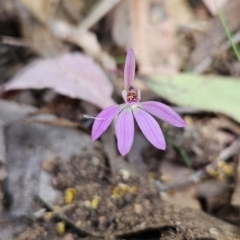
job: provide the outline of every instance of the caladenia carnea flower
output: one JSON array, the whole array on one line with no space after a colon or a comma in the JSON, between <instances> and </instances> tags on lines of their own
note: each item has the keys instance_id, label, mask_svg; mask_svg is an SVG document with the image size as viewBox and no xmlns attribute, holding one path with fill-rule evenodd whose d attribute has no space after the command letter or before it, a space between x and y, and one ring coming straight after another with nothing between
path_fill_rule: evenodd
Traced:
<instances>
[{"instance_id":1,"label":"caladenia carnea flower","mask_svg":"<svg viewBox=\"0 0 240 240\"><path fill-rule=\"evenodd\" d=\"M100 137L102 134L109 126L115 117L117 118L115 126L118 149L123 156L129 152L133 143L134 135L134 117L142 132L145 136L156 148L165 150L166 144L163 134L159 125L155 119L150 115L152 115L176 127L182 127L186 126L185 121L175 112L168 106L159 102L154 101L140 102L141 97L140 90L135 91L133 85L135 74L135 56L133 50L129 48L126 58L124 72L124 82L125 88L122 92L122 96L125 102L124 104L110 106L101 111L95 119L92 129L92 139L93 141Z\"/></svg>"}]
</instances>

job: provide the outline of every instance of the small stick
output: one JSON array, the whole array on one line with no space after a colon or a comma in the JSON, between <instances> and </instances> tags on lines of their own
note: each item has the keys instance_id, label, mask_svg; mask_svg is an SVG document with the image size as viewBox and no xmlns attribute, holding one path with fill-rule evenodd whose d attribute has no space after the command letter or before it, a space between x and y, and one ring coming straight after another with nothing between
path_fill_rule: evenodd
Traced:
<instances>
[{"instance_id":1,"label":"small stick","mask_svg":"<svg viewBox=\"0 0 240 240\"><path fill-rule=\"evenodd\" d=\"M0 43L13 46L22 47L30 47L31 45L26 39L12 38L14 37L4 36L0 36Z\"/></svg>"},{"instance_id":2,"label":"small stick","mask_svg":"<svg viewBox=\"0 0 240 240\"><path fill-rule=\"evenodd\" d=\"M86 118L98 120L105 120L105 118L99 118L88 115L83 114L83 117Z\"/></svg>"},{"instance_id":3,"label":"small stick","mask_svg":"<svg viewBox=\"0 0 240 240\"><path fill-rule=\"evenodd\" d=\"M79 31L83 30L87 30L91 28L93 26L104 16L117 4L122 0L103 0L101 1L96 3L96 5L94 6L92 11L86 17L77 27Z\"/></svg>"},{"instance_id":4,"label":"small stick","mask_svg":"<svg viewBox=\"0 0 240 240\"><path fill-rule=\"evenodd\" d=\"M240 152L240 138L238 138L228 147L222 150L216 159L205 167L205 168L198 171L189 176L188 178L180 182L167 186L157 180L154 181L154 183L158 189L159 189L160 193L166 191L179 188L192 183L196 183L201 181L204 177L208 176L207 169L211 167L211 168L216 166L219 161L225 161L229 159L231 157Z\"/></svg>"}]
</instances>

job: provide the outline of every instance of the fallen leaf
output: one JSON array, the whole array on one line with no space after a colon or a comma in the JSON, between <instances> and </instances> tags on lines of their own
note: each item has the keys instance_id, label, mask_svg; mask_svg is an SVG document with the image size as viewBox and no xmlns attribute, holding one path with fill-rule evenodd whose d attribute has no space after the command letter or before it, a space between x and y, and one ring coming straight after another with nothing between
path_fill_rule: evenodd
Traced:
<instances>
[{"instance_id":1,"label":"fallen leaf","mask_svg":"<svg viewBox=\"0 0 240 240\"><path fill-rule=\"evenodd\" d=\"M162 200L169 203L175 204L182 207L186 207L194 209L201 209L200 203L197 199L196 194L196 190L194 185L190 185L177 190L162 194Z\"/></svg>"},{"instance_id":2,"label":"fallen leaf","mask_svg":"<svg viewBox=\"0 0 240 240\"><path fill-rule=\"evenodd\" d=\"M187 207L195 209L201 209L200 204L201 203L197 200L196 187L196 186L192 184L189 185L180 187L176 189L173 189L161 195L163 201L181 206L182 207ZM161 161L160 165L160 169L162 174L161 176L161 180L163 180L164 175L168 177L171 181L165 183L166 186L170 186L185 181L190 176L192 172L189 168L177 165L172 163L168 161Z\"/></svg>"},{"instance_id":3,"label":"fallen leaf","mask_svg":"<svg viewBox=\"0 0 240 240\"><path fill-rule=\"evenodd\" d=\"M184 106L192 107L207 111L213 112L217 112L225 114L231 117L236 121L240 122L240 113L239 109L240 101L240 93L239 95L240 84L239 79L230 77L210 76L201 76L189 73L185 74L181 74L174 76L170 77L152 76L151 81L147 82L148 87L151 89L162 97L173 103Z\"/></svg>"},{"instance_id":4,"label":"fallen leaf","mask_svg":"<svg viewBox=\"0 0 240 240\"><path fill-rule=\"evenodd\" d=\"M68 53L52 59L40 59L30 64L21 71L4 86L4 91L26 89L36 89L51 88L60 94L68 96L68 97L82 99L92 103L102 108L115 104L111 97L113 88L104 71L90 58L80 53Z\"/></svg>"}]
</instances>

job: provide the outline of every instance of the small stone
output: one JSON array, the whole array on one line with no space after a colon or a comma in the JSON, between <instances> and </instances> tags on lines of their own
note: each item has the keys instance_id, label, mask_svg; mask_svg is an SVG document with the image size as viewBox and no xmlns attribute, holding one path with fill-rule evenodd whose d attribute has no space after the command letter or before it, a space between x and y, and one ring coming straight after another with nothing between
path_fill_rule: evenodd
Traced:
<instances>
[{"instance_id":1,"label":"small stone","mask_svg":"<svg viewBox=\"0 0 240 240\"><path fill-rule=\"evenodd\" d=\"M100 163L100 159L98 157L94 157L93 156L92 161L95 166L98 166Z\"/></svg>"},{"instance_id":2,"label":"small stone","mask_svg":"<svg viewBox=\"0 0 240 240\"><path fill-rule=\"evenodd\" d=\"M82 222L83 221L79 220L76 222L76 226L80 228L82 226Z\"/></svg>"},{"instance_id":3,"label":"small stone","mask_svg":"<svg viewBox=\"0 0 240 240\"><path fill-rule=\"evenodd\" d=\"M138 214L140 214L142 211L142 206L139 204L134 204L134 212Z\"/></svg>"},{"instance_id":4,"label":"small stone","mask_svg":"<svg viewBox=\"0 0 240 240\"><path fill-rule=\"evenodd\" d=\"M55 158L51 158L49 159L48 159L42 162L42 167L44 170L48 172L52 172L54 169L57 163L57 159Z\"/></svg>"},{"instance_id":5,"label":"small stone","mask_svg":"<svg viewBox=\"0 0 240 240\"><path fill-rule=\"evenodd\" d=\"M162 174L160 177L161 182L165 183L169 183L173 181L171 180L173 180L171 175L166 173L167 174Z\"/></svg>"},{"instance_id":6,"label":"small stone","mask_svg":"<svg viewBox=\"0 0 240 240\"><path fill-rule=\"evenodd\" d=\"M130 172L129 171L125 169L121 169L119 172L123 180L125 180L125 181L129 179L130 175Z\"/></svg>"},{"instance_id":7,"label":"small stone","mask_svg":"<svg viewBox=\"0 0 240 240\"><path fill-rule=\"evenodd\" d=\"M106 223L107 221L105 216L100 216L98 219L99 225L99 229L100 231L104 231L106 228Z\"/></svg>"},{"instance_id":8,"label":"small stone","mask_svg":"<svg viewBox=\"0 0 240 240\"><path fill-rule=\"evenodd\" d=\"M124 200L128 203L132 202L134 196L132 195L134 194L128 193L124 196Z\"/></svg>"},{"instance_id":9,"label":"small stone","mask_svg":"<svg viewBox=\"0 0 240 240\"><path fill-rule=\"evenodd\" d=\"M218 236L219 234L218 230L215 228L210 228L209 231L210 234L214 236Z\"/></svg>"},{"instance_id":10,"label":"small stone","mask_svg":"<svg viewBox=\"0 0 240 240\"><path fill-rule=\"evenodd\" d=\"M88 199L87 201L84 201L84 207L89 208L91 208L91 203Z\"/></svg>"},{"instance_id":11,"label":"small stone","mask_svg":"<svg viewBox=\"0 0 240 240\"><path fill-rule=\"evenodd\" d=\"M33 214L35 218L40 218L44 216L46 212L46 209L44 208L42 208L37 211L33 213Z\"/></svg>"},{"instance_id":12,"label":"small stone","mask_svg":"<svg viewBox=\"0 0 240 240\"><path fill-rule=\"evenodd\" d=\"M64 240L74 240L74 236L71 234L69 233L64 236Z\"/></svg>"},{"instance_id":13,"label":"small stone","mask_svg":"<svg viewBox=\"0 0 240 240\"><path fill-rule=\"evenodd\" d=\"M53 212L46 212L44 216L44 220L47 221L51 220L53 217Z\"/></svg>"},{"instance_id":14,"label":"small stone","mask_svg":"<svg viewBox=\"0 0 240 240\"><path fill-rule=\"evenodd\" d=\"M140 229L145 229L147 225L148 224L144 221L145 222L142 222L139 226Z\"/></svg>"}]
</instances>

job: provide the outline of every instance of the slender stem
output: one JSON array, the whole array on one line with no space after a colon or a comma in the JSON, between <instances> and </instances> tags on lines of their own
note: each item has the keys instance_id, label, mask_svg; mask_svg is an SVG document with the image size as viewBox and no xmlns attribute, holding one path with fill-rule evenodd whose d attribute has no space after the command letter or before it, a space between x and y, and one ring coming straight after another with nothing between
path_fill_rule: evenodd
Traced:
<instances>
[{"instance_id":1,"label":"slender stem","mask_svg":"<svg viewBox=\"0 0 240 240\"><path fill-rule=\"evenodd\" d=\"M240 62L240 54L236 44L235 44L233 40L232 35L228 27L222 12L218 6L215 0L213 0L217 10L218 14L223 26L226 33L230 42L235 53L239 62Z\"/></svg>"},{"instance_id":2,"label":"slender stem","mask_svg":"<svg viewBox=\"0 0 240 240\"><path fill-rule=\"evenodd\" d=\"M189 156L187 152L171 138L168 136L165 137L167 142L175 148L180 154L187 166L192 170L193 170L192 163L192 161Z\"/></svg>"}]
</instances>

